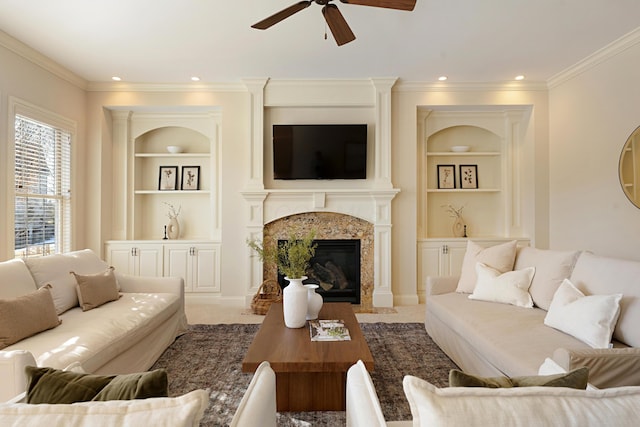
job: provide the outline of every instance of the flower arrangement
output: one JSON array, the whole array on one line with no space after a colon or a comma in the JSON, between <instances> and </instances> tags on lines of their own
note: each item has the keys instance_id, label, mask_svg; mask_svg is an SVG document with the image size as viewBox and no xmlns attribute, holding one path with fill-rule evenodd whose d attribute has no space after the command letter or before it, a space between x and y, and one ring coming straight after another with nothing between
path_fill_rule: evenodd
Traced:
<instances>
[{"instance_id":1,"label":"flower arrangement","mask_svg":"<svg viewBox=\"0 0 640 427\"><path fill-rule=\"evenodd\" d=\"M275 263L279 272L288 278L295 279L302 278L305 274L311 259L314 255L317 244L313 243L317 231L312 230L301 238L297 235L295 229L289 233L288 239L283 244L279 245L275 242L270 245L264 244L260 241L247 239L247 245L257 253L261 261Z\"/></svg>"},{"instance_id":2,"label":"flower arrangement","mask_svg":"<svg viewBox=\"0 0 640 427\"><path fill-rule=\"evenodd\" d=\"M444 205L440 206L445 209L450 215L450 217L458 219L462 219L462 212L465 206L466 205L463 205L458 208L457 208L450 204L446 204L448 205Z\"/></svg>"},{"instance_id":3,"label":"flower arrangement","mask_svg":"<svg viewBox=\"0 0 640 427\"><path fill-rule=\"evenodd\" d=\"M180 205L176 211L175 206L167 202L162 202L169 207L169 210L167 214L168 218L172 219L175 218L177 219L181 211L181 207Z\"/></svg>"}]
</instances>

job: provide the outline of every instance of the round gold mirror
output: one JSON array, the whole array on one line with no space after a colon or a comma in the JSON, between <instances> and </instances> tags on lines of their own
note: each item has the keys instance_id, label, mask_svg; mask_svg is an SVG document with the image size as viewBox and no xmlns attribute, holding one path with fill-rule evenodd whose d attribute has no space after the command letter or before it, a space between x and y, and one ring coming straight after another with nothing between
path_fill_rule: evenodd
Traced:
<instances>
[{"instance_id":1,"label":"round gold mirror","mask_svg":"<svg viewBox=\"0 0 640 427\"><path fill-rule=\"evenodd\" d=\"M640 208L640 127L637 127L629 137L623 147L619 162L619 178L623 191L628 198L636 207Z\"/></svg>"}]
</instances>

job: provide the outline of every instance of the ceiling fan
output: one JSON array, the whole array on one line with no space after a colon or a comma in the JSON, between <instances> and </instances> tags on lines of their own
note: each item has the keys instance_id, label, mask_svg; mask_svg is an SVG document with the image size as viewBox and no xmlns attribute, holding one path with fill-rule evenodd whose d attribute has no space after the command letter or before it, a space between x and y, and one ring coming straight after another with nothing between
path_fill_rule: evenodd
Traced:
<instances>
[{"instance_id":1,"label":"ceiling fan","mask_svg":"<svg viewBox=\"0 0 640 427\"><path fill-rule=\"evenodd\" d=\"M310 0L308 1L300 1L280 11L253 25L252 28L264 30L274 25L300 11L307 8L314 2L323 6L322 12L338 46L351 42L356 38L343 16L336 5L331 3L333 0ZM400 10L413 11L417 0L340 0L341 3L386 8Z\"/></svg>"}]
</instances>

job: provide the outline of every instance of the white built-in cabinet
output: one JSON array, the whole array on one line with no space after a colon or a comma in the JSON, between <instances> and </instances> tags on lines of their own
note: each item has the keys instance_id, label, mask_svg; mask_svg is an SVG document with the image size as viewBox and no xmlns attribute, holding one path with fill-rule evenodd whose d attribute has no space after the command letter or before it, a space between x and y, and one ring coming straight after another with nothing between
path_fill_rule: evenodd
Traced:
<instances>
[{"instance_id":1,"label":"white built-in cabinet","mask_svg":"<svg viewBox=\"0 0 640 427\"><path fill-rule=\"evenodd\" d=\"M418 109L419 159L419 202L417 250L418 260L418 295L423 300L427 276L459 276L469 238L484 247L518 239L518 245L529 245L530 241L522 224L522 188L521 163L523 159L521 149L525 126L529 110L525 108L435 108ZM456 236L453 229L454 219L448 210L448 205L458 209L463 206L462 214L468 237ZM455 182L454 188L439 188L438 166L453 166ZM477 171L477 188L463 188L460 167L472 165ZM469 151L457 152L452 149L456 146L469 146Z\"/></svg>"},{"instance_id":2,"label":"white built-in cabinet","mask_svg":"<svg viewBox=\"0 0 640 427\"><path fill-rule=\"evenodd\" d=\"M170 241L151 242L141 241L110 241L105 244L106 261L118 271L127 274L140 276L173 277L180 277L184 280L186 292L215 293L220 291L220 245L208 242L188 241Z\"/></svg>"},{"instance_id":3,"label":"white built-in cabinet","mask_svg":"<svg viewBox=\"0 0 640 427\"><path fill-rule=\"evenodd\" d=\"M120 243L108 243L106 246L106 261L120 273L138 276L162 276L163 270L163 248L161 244L142 242L124 242Z\"/></svg>"}]
</instances>

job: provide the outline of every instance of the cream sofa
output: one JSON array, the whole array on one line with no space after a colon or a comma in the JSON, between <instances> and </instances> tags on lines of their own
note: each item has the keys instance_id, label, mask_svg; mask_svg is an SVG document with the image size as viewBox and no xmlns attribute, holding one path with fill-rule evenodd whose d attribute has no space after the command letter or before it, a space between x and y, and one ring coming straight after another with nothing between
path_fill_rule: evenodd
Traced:
<instances>
[{"instance_id":1,"label":"cream sofa","mask_svg":"<svg viewBox=\"0 0 640 427\"><path fill-rule=\"evenodd\" d=\"M0 401L7 401L25 390L24 365L35 365L64 369L73 365L88 373L113 374L138 372L149 369L163 352L187 326L184 308L184 284L181 278L136 277L115 273L121 296L116 300L87 311L82 311L75 295L76 281L70 271L85 275L104 272L109 266L90 250L84 250L24 260L17 259L0 263L0 299L6 300L32 293L48 284L52 285L51 292L61 322L59 326L38 333L0 350Z\"/></svg>"},{"instance_id":2,"label":"cream sofa","mask_svg":"<svg viewBox=\"0 0 640 427\"><path fill-rule=\"evenodd\" d=\"M471 300L468 293L456 292L459 285L459 277L430 277L427 281L426 312L425 324L427 332L446 354L465 372L485 376L514 376L535 375L545 358L551 358L567 371L582 366L590 367L589 382L599 388L640 385L640 301L640 262L602 257L586 252L542 250L526 247L517 249L513 270L535 267L535 273L529 289L535 308L526 308L504 303ZM586 295L599 295L622 294L618 317L613 334L612 348L594 348L573 336L546 325L544 321L556 291L566 278ZM468 249L463 264L467 264Z\"/></svg>"}]
</instances>

